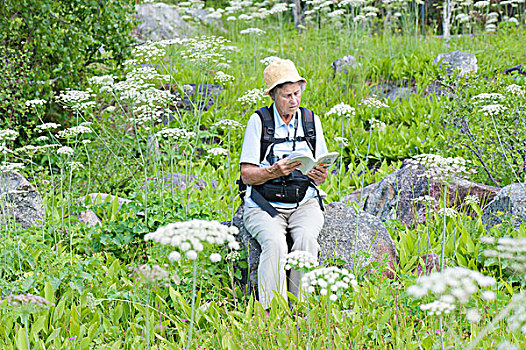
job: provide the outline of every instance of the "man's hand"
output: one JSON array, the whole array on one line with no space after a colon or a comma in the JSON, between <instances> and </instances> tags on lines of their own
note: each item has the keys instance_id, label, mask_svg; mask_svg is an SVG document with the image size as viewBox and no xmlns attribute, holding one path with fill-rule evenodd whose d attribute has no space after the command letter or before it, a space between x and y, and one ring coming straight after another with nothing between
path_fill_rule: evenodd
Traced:
<instances>
[{"instance_id":1,"label":"man's hand","mask_svg":"<svg viewBox=\"0 0 526 350\"><path fill-rule=\"evenodd\" d=\"M328 175L328 169L321 166L316 166L307 173L307 176L313 180L316 184L317 185L319 185L325 181Z\"/></svg>"},{"instance_id":2,"label":"man's hand","mask_svg":"<svg viewBox=\"0 0 526 350\"><path fill-rule=\"evenodd\" d=\"M276 178L282 176L286 176L293 172L293 171L301 165L301 162L298 161L288 164L289 159L285 158L284 158L273 164L272 166L268 167L270 172L274 178Z\"/></svg>"}]
</instances>

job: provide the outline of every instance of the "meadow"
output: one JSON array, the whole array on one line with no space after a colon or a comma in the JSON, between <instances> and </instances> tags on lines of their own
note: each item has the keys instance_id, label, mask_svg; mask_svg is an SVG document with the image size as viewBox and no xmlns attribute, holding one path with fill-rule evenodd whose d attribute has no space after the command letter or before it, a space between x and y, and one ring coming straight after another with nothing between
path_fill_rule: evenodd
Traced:
<instances>
[{"instance_id":1,"label":"meadow","mask_svg":"<svg viewBox=\"0 0 526 350\"><path fill-rule=\"evenodd\" d=\"M200 26L201 36L136 44L122 66L98 64L90 67L90 76L79 84L45 97L23 96L27 123L0 122L1 173L21 172L42 196L46 220L37 226L21 229L10 214L9 200L3 195L0 266L0 348L7 349L506 349L526 348L525 246L526 228L514 226L512 218L490 228L480 220L485 204L472 201L447 210L449 203L443 199L424 222L409 226L392 219L385 223L400 256L392 280L382 275L383 263L346 270L333 263L332 294L319 283L313 283L305 302L291 296L291 304L275 299L268 319L245 280L246 255L234 238L237 231L219 223L230 221L241 202L236 182L239 177L239 159L245 124L256 109L272 102L264 94L263 68L274 59L291 59L308 82L301 104L320 115L329 151L340 152L340 159L321 188L327 193L326 203L342 201L344 197L400 169L404 160L420 155L437 154L445 163L425 164L431 171L460 156L467 163L463 173L450 169L445 181L460 175L474 182L500 187L526 181L526 125L524 121L526 80L523 74L502 74L505 69L524 63L524 2L458 2L451 21L451 38L443 39L439 25L425 22L423 33L419 5L412 1L377 3L364 1L310 2L305 23L295 27L287 6L271 3L234 3L209 10L215 23ZM479 70L468 74L446 73L446 66L432 63L436 55L457 50L475 54ZM441 257L441 270L419 278L414 271L423 264L421 256L433 252ZM392 99L383 97L376 86L383 84L406 88L414 93ZM356 65L336 72L330 63L348 54L356 57ZM88 225L78 218L88 208L100 218L100 224ZM428 86L438 82L454 94L443 96L428 94ZM169 229L172 241L162 240ZM316 272L321 267L300 266ZM95 193L112 194L106 200ZM199 6L199 1L178 6Z\"/></svg>"}]
</instances>

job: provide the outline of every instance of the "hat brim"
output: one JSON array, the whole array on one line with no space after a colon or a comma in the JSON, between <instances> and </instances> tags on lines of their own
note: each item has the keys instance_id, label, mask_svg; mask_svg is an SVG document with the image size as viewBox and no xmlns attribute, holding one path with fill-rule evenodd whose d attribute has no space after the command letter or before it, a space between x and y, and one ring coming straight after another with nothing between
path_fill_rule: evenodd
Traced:
<instances>
[{"instance_id":1,"label":"hat brim","mask_svg":"<svg viewBox=\"0 0 526 350\"><path fill-rule=\"evenodd\" d=\"M265 95L269 95L269 92L274 88L279 85L286 83L291 83L304 82L306 85L307 81L302 77L298 76L298 79L296 80L291 80L290 78L286 78L279 80L276 82L265 91Z\"/></svg>"}]
</instances>

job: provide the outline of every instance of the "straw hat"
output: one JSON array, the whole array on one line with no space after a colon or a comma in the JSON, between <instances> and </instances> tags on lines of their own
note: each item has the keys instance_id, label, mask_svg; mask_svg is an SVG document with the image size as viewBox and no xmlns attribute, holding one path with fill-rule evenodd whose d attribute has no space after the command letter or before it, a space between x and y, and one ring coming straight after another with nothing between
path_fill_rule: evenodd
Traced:
<instances>
[{"instance_id":1,"label":"straw hat","mask_svg":"<svg viewBox=\"0 0 526 350\"><path fill-rule=\"evenodd\" d=\"M300 76L294 64L291 60L285 59L287 60L279 60L272 63L268 65L265 69L263 73L266 84L268 88L265 93L267 96L271 90L278 85L289 82L294 83L299 81L308 82L304 78Z\"/></svg>"}]
</instances>

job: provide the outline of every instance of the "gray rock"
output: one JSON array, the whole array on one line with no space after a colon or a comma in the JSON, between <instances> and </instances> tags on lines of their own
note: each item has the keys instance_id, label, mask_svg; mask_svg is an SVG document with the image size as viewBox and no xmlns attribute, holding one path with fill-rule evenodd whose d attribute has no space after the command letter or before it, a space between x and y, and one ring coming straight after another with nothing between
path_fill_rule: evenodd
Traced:
<instances>
[{"instance_id":1,"label":"gray rock","mask_svg":"<svg viewBox=\"0 0 526 350\"><path fill-rule=\"evenodd\" d=\"M134 35L141 40L149 40L156 41L169 39L173 39L185 36L190 36L194 28L191 27L183 21L175 7L164 3L154 3L152 4L140 4L136 5L136 17L141 23L134 29Z\"/></svg>"},{"instance_id":2,"label":"gray rock","mask_svg":"<svg viewBox=\"0 0 526 350\"><path fill-rule=\"evenodd\" d=\"M23 176L17 172L13 171L8 173L0 173L0 223L3 225L7 224L10 227L19 226L24 229L32 227L41 227L45 222L45 214L42 197L36 190L34 186Z\"/></svg>"},{"instance_id":3,"label":"gray rock","mask_svg":"<svg viewBox=\"0 0 526 350\"><path fill-rule=\"evenodd\" d=\"M357 215L352 207L339 203L332 203L326 206L326 220L318 240L320 247L320 263L328 262L329 259L342 259L345 263L345 267L351 269L358 264L363 266L375 261L383 261L384 254L386 254L390 268L383 272L389 277L393 277L392 271L395 262L398 263L398 256L393 241L381 221L377 218L360 210ZM241 206L233 217L232 224L239 228L238 240L247 253L247 261L249 266L247 278L250 285L255 287L257 280L257 271L261 249L259 243L253 239L243 225L243 206ZM364 253L369 256L366 259Z\"/></svg>"},{"instance_id":4,"label":"gray rock","mask_svg":"<svg viewBox=\"0 0 526 350\"><path fill-rule=\"evenodd\" d=\"M438 209L439 200L443 198L443 183L427 179L424 175L424 171L419 169L415 170L408 166L404 162L402 168L390 174L376 184L372 184L364 188L363 197L360 189L345 197L343 201L353 201L363 205L364 211L373 215L384 221L395 219L406 225L412 226L415 222L424 223L428 208L434 211ZM449 180L447 191L447 202L449 207L460 206L467 195L474 195L478 197L480 203L484 204L492 200L499 190L499 188L476 183L466 180L457 178ZM432 196L435 200L435 204L430 208L423 204L415 204L413 200L426 195Z\"/></svg>"},{"instance_id":5,"label":"gray rock","mask_svg":"<svg viewBox=\"0 0 526 350\"><path fill-rule=\"evenodd\" d=\"M511 220L514 227L518 229L522 224L526 224L526 184L514 183L507 186L503 187L483 211L482 222L490 227L501 223L504 219Z\"/></svg>"},{"instance_id":6,"label":"gray rock","mask_svg":"<svg viewBox=\"0 0 526 350\"><path fill-rule=\"evenodd\" d=\"M386 83L382 83L372 86L370 89L371 94L379 98L387 98L393 101L398 100L396 99L404 100L408 99L411 95L418 93L417 92L415 87L400 87L392 84Z\"/></svg>"},{"instance_id":7,"label":"gray rock","mask_svg":"<svg viewBox=\"0 0 526 350\"><path fill-rule=\"evenodd\" d=\"M452 87L444 85L439 81L434 81L427 86L424 93L425 96L445 97L450 98L456 98L457 96L455 89Z\"/></svg>"},{"instance_id":8,"label":"gray rock","mask_svg":"<svg viewBox=\"0 0 526 350\"><path fill-rule=\"evenodd\" d=\"M342 72L348 75L349 71L349 68L352 69L358 68L360 65L357 61L355 57L351 55L347 55L337 59L333 62L332 61L331 65L334 71L334 77L337 73Z\"/></svg>"},{"instance_id":9,"label":"gray rock","mask_svg":"<svg viewBox=\"0 0 526 350\"><path fill-rule=\"evenodd\" d=\"M475 55L473 54L460 51L454 51L452 52L439 54L438 56L434 58L433 63L437 64L441 67L446 64L445 70L447 75L451 75L454 70L458 70L460 75L460 76L464 76L472 72L476 72L478 70L477 59Z\"/></svg>"}]
</instances>

